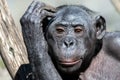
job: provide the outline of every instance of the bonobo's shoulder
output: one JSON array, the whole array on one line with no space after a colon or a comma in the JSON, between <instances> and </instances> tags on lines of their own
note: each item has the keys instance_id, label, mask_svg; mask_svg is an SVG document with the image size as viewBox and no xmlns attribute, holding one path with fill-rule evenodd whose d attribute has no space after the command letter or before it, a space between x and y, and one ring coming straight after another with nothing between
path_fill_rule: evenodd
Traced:
<instances>
[{"instance_id":1,"label":"bonobo's shoulder","mask_svg":"<svg viewBox=\"0 0 120 80\"><path fill-rule=\"evenodd\" d=\"M117 32L106 32L106 34L103 39L103 40L108 42L109 41L117 39L120 39L120 31L115 31Z\"/></svg>"},{"instance_id":2,"label":"bonobo's shoulder","mask_svg":"<svg viewBox=\"0 0 120 80\"><path fill-rule=\"evenodd\" d=\"M103 39L103 49L107 51L109 51L109 53L113 53L120 54L120 31L115 31L117 32L107 32ZM120 58L120 55L119 56Z\"/></svg>"}]
</instances>

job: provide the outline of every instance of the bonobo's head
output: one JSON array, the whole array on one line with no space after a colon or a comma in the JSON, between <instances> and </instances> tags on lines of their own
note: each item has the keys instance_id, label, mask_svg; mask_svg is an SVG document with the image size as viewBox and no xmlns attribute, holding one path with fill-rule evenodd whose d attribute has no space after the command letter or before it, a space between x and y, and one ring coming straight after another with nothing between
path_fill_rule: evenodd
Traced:
<instances>
[{"instance_id":1,"label":"bonobo's head","mask_svg":"<svg viewBox=\"0 0 120 80\"><path fill-rule=\"evenodd\" d=\"M47 28L46 35L46 39L48 43L49 49L49 53L51 57L55 63L56 67L61 71L65 73L72 73L78 71L81 67L82 63L85 61L89 61L94 54L95 47L96 43L96 41L102 39L105 33L105 21L103 17L101 16L96 16L94 12L82 6L78 6L70 5L68 6L64 6L57 8L57 12L55 13L53 18L52 18L48 27Z\"/></svg>"}]
</instances>

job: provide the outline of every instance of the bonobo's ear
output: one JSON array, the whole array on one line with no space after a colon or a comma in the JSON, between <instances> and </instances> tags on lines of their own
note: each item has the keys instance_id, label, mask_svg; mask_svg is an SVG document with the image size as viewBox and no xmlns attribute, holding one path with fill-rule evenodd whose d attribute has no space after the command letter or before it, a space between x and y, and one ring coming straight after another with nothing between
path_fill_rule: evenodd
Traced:
<instances>
[{"instance_id":1,"label":"bonobo's ear","mask_svg":"<svg viewBox=\"0 0 120 80\"><path fill-rule=\"evenodd\" d=\"M96 17L95 20L96 31L96 35L97 39L102 39L104 36L106 32L106 23L105 19L101 16L100 15Z\"/></svg>"},{"instance_id":2,"label":"bonobo's ear","mask_svg":"<svg viewBox=\"0 0 120 80\"><path fill-rule=\"evenodd\" d=\"M43 26L43 31L45 34L49 25L53 20L54 17L52 16L47 16L43 19L42 24L43 22L42 28Z\"/></svg>"},{"instance_id":3,"label":"bonobo's ear","mask_svg":"<svg viewBox=\"0 0 120 80\"><path fill-rule=\"evenodd\" d=\"M43 15L44 17L42 21L43 32L45 33L46 29L47 26L52 19L54 15L55 12L56 14L56 8L53 7L45 4L45 5L42 10L41 14L45 14Z\"/></svg>"}]
</instances>

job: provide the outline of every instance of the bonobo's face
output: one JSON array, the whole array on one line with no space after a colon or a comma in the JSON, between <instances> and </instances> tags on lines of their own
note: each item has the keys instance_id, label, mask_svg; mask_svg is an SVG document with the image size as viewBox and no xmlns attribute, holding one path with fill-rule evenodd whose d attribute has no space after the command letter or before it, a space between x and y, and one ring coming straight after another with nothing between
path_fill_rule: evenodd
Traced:
<instances>
[{"instance_id":1,"label":"bonobo's face","mask_svg":"<svg viewBox=\"0 0 120 80\"><path fill-rule=\"evenodd\" d=\"M46 34L46 36L49 48L49 52L56 65L57 68L61 71L67 73L71 73L77 71L79 69L80 69L82 62L86 59L90 60L88 59L94 54L92 54L94 50L95 46L96 39L96 35L95 26L94 26L92 18L90 17L88 13L85 12L85 11L78 7L72 6L73 7L65 8L61 9L56 12L55 16L53 21L48 28L48 30Z\"/></svg>"}]
</instances>

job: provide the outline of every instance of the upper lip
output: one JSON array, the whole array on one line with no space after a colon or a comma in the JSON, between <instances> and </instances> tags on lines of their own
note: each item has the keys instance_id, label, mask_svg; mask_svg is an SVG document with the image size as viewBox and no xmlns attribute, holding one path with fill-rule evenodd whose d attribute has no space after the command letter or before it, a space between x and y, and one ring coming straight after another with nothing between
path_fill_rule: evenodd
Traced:
<instances>
[{"instance_id":1,"label":"upper lip","mask_svg":"<svg viewBox=\"0 0 120 80\"><path fill-rule=\"evenodd\" d=\"M78 60L63 60L59 61L60 64L64 66L72 66L80 62L82 60L80 59Z\"/></svg>"}]
</instances>

